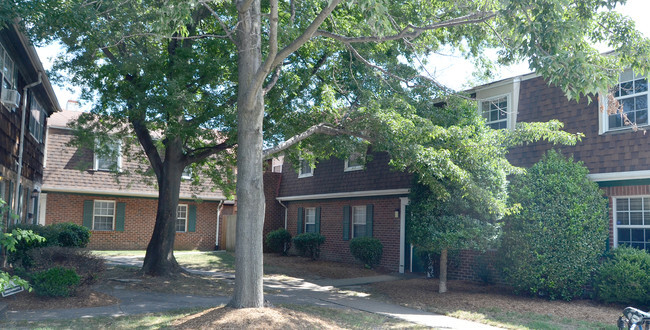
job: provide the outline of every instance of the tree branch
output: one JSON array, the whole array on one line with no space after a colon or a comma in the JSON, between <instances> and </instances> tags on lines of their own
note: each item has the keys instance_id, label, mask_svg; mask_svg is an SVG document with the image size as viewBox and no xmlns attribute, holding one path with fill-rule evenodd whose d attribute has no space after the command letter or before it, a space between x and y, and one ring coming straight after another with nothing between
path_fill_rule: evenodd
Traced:
<instances>
[{"instance_id":1,"label":"tree branch","mask_svg":"<svg viewBox=\"0 0 650 330\"><path fill-rule=\"evenodd\" d=\"M274 86L277 82L278 81L282 66L278 66L273 74L271 82L263 89L263 94L266 95Z\"/></svg>"},{"instance_id":2,"label":"tree branch","mask_svg":"<svg viewBox=\"0 0 650 330\"><path fill-rule=\"evenodd\" d=\"M298 49L312 38L318 29L326 19L330 16L333 11L342 0L331 0L328 6L324 8L300 36L295 39L288 45L273 56L271 56L271 51L264 64L260 69L264 67L264 70L258 70L254 79L253 88L252 90L258 90L262 85L266 77L271 70L281 64L287 57ZM276 4L276 11L277 9L277 0L275 0Z\"/></svg>"},{"instance_id":3,"label":"tree branch","mask_svg":"<svg viewBox=\"0 0 650 330\"><path fill-rule=\"evenodd\" d=\"M372 139L364 135L352 132L341 128L337 128L325 123L321 123L312 126L304 132L294 136L274 147L267 149L263 151L263 158L266 159L275 154L289 148L299 142L306 139L311 136L315 134L322 134L334 136L339 135L348 135L357 137L361 138L365 140L370 140Z\"/></svg>"},{"instance_id":4,"label":"tree branch","mask_svg":"<svg viewBox=\"0 0 650 330\"><path fill-rule=\"evenodd\" d=\"M221 151L233 148L233 145L227 141L208 147L196 149L186 155L184 159L184 166L186 166L196 162L200 161Z\"/></svg>"},{"instance_id":5,"label":"tree branch","mask_svg":"<svg viewBox=\"0 0 650 330\"><path fill-rule=\"evenodd\" d=\"M262 82L273 68L273 63L277 54L278 48L278 0L270 0L269 37L269 48L267 57L263 64L259 68L255 75L256 80L262 77Z\"/></svg>"},{"instance_id":6,"label":"tree branch","mask_svg":"<svg viewBox=\"0 0 650 330\"><path fill-rule=\"evenodd\" d=\"M489 11L487 12L478 12L441 22L421 27L416 26L409 24L398 33L393 35L385 36L380 36L350 37L322 30L318 30L315 35L334 39L346 43L346 44L353 43L381 42L397 40L404 38L415 38L427 31L454 26L479 23L489 20L497 16L497 12Z\"/></svg>"},{"instance_id":7,"label":"tree branch","mask_svg":"<svg viewBox=\"0 0 650 330\"><path fill-rule=\"evenodd\" d=\"M154 143L149 131L145 124L144 112L139 110L136 116L132 111L128 118L132 125L138 139L143 148L143 149L149 160L157 178L162 178L163 163L157 148Z\"/></svg>"},{"instance_id":8,"label":"tree branch","mask_svg":"<svg viewBox=\"0 0 650 330\"><path fill-rule=\"evenodd\" d=\"M227 37L234 43L236 42L235 41L232 36L233 31L234 33L234 28L233 30L229 30L225 23L219 16L206 2L206 0L201 0L200 2L211 14L219 23L226 34L226 38Z\"/></svg>"}]
</instances>

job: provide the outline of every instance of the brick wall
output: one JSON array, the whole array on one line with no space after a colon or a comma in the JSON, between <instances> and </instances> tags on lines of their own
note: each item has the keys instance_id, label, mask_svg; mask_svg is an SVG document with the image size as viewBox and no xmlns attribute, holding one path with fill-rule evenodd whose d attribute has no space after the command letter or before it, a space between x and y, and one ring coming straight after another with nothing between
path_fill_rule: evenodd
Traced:
<instances>
[{"instance_id":1,"label":"brick wall","mask_svg":"<svg viewBox=\"0 0 650 330\"><path fill-rule=\"evenodd\" d=\"M145 249L151 238L155 222L157 200L144 198L116 197L55 193L48 193L46 209L46 224L51 224L65 222L71 222L81 225L83 224L83 204L85 200L109 200L126 203L124 232L112 231L91 231L92 235L89 245L90 249L108 250ZM192 249L205 250L213 250L215 246L218 202L205 202L199 203L182 201L181 204L197 205L196 232L180 232L176 234L174 248L178 250L188 250ZM222 215L232 214L233 207L229 205L223 205Z\"/></svg>"},{"instance_id":2,"label":"brick wall","mask_svg":"<svg viewBox=\"0 0 650 330\"><path fill-rule=\"evenodd\" d=\"M373 236L379 239L383 245L383 255L379 267L395 272L399 271L399 257L400 221L394 217L394 210L400 208L400 201L398 197L387 197L383 198L373 198L363 199L293 202L288 203L288 229L294 237L297 232L297 212L299 207L321 207L320 233L327 238L321 249L321 259L326 260L351 263L357 263L349 249L349 240L343 241L343 206L348 205L352 206L373 204Z\"/></svg>"},{"instance_id":3,"label":"brick wall","mask_svg":"<svg viewBox=\"0 0 650 330\"><path fill-rule=\"evenodd\" d=\"M284 227L284 208L276 199L282 178L282 173L264 172L264 191L266 204L265 207L265 212L263 234L264 236L271 231Z\"/></svg>"}]
</instances>

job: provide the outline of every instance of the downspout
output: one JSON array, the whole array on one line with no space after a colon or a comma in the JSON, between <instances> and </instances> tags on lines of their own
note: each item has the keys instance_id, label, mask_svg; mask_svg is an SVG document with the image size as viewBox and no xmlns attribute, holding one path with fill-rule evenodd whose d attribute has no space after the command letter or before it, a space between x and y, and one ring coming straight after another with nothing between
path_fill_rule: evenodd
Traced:
<instances>
[{"instance_id":1,"label":"downspout","mask_svg":"<svg viewBox=\"0 0 650 330\"><path fill-rule=\"evenodd\" d=\"M283 205L282 201L278 200L279 204L283 207L284 207L285 211L284 218L284 228L286 231L287 227L288 209L288 208L284 203Z\"/></svg>"},{"instance_id":2,"label":"downspout","mask_svg":"<svg viewBox=\"0 0 650 330\"><path fill-rule=\"evenodd\" d=\"M25 122L27 103L27 90L42 83L42 74L40 71L38 74L38 81L28 85L23 88L23 93L21 121L21 127L19 145L18 163L17 174L17 181L14 192L15 192L15 203L14 205L15 209L15 213L22 217L22 215L19 209L20 193L23 161L23 157L25 129Z\"/></svg>"},{"instance_id":3,"label":"downspout","mask_svg":"<svg viewBox=\"0 0 650 330\"><path fill-rule=\"evenodd\" d=\"M222 207L224 203L224 200L220 200L218 207L217 214L216 236L215 239L215 250L218 250L219 246L219 236L220 220Z\"/></svg>"}]
</instances>

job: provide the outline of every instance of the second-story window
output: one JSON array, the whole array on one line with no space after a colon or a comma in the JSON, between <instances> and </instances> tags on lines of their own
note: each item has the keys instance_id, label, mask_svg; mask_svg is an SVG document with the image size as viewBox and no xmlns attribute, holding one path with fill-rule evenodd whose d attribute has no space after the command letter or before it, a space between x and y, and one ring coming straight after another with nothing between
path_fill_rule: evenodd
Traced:
<instances>
[{"instance_id":1,"label":"second-story window","mask_svg":"<svg viewBox=\"0 0 650 330\"><path fill-rule=\"evenodd\" d=\"M351 171L363 170L364 162L364 157L361 153L357 152L353 153L345 160L344 168L344 172Z\"/></svg>"},{"instance_id":2,"label":"second-story window","mask_svg":"<svg viewBox=\"0 0 650 330\"><path fill-rule=\"evenodd\" d=\"M118 142L111 143L106 146L106 152L95 152L94 157L94 170L99 171L120 171L122 163L121 154L121 144L118 140ZM98 150L99 146L96 147Z\"/></svg>"},{"instance_id":3,"label":"second-story window","mask_svg":"<svg viewBox=\"0 0 650 330\"><path fill-rule=\"evenodd\" d=\"M481 101L480 106L481 113L486 122L488 126L494 129L504 129L508 128L508 116L509 110L508 99L507 95L495 98L483 100Z\"/></svg>"},{"instance_id":4,"label":"second-story window","mask_svg":"<svg viewBox=\"0 0 650 330\"><path fill-rule=\"evenodd\" d=\"M30 105L31 109L30 113L29 130L31 134L39 143L43 141L43 136L45 116L45 112L43 108L33 95L30 98Z\"/></svg>"},{"instance_id":5,"label":"second-story window","mask_svg":"<svg viewBox=\"0 0 650 330\"><path fill-rule=\"evenodd\" d=\"M314 176L313 175L313 171L314 169L309 161L305 159L301 158L300 159L299 176L297 177L301 178Z\"/></svg>"},{"instance_id":6,"label":"second-story window","mask_svg":"<svg viewBox=\"0 0 650 330\"><path fill-rule=\"evenodd\" d=\"M640 126L648 124L648 85L647 78L640 75L635 75L632 70L627 70L619 76L619 83L615 87L613 93L620 106L620 110L615 113L608 115L608 129L618 129L635 124Z\"/></svg>"},{"instance_id":7,"label":"second-story window","mask_svg":"<svg viewBox=\"0 0 650 330\"><path fill-rule=\"evenodd\" d=\"M1 88L2 90L7 89L15 89L16 81L14 62L8 53L2 45L0 45L0 74L2 78L0 82ZM11 107L10 111L15 111L15 108Z\"/></svg>"}]
</instances>

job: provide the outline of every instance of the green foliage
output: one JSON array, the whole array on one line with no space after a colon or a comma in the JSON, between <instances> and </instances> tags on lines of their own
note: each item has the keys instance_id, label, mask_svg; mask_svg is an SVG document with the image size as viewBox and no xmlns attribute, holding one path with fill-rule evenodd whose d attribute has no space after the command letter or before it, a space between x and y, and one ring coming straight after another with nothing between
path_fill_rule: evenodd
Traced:
<instances>
[{"instance_id":1,"label":"green foliage","mask_svg":"<svg viewBox=\"0 0 650 330\"><path fill-rule=\"evenodd\" d=\"M32 249L28 253L29 257L33 264L26 271L33 273L42 271L56 267L61 267L73 269L80 277L80 285L90 285L95 283L99 276L105 269L105 263L103 259L92 254L89 250L68 247L50 246Z\"/></svg>"},{"instance_id":2,"label":"green foliage","mask_svg":"<svg viewBox=\"0 0 650 330\"><path fill-rule=\"evenodd\" d=\"M290 247L292 237L289 231L283 228L278 229L270 232L266 235L265 244L268 249L272 252L278 253L282 255L286 255L288 250Z\"/></svg>"},{"instance_id":3,"label":"green foliage","mask_svg":"<svg viewBox=\"0 0 650 330\"><path fill-rule=\"evenodd\" d=\"M13 263L19 263L27 267L31 266L32 261L28 254L31 249L48 246L56 246L82 248L86 247L89 241L91 233L87 228L73 223L61 223L46 226L29 224L18 224L12 227L14 230L18 230L23 233L28 233L32 232L44 238L43 240L35 240L24 234L16 237L15 249L9 256L9 261Z\"/></svg>"},{"instance_id":4,"label":"green foliage","mask_svg":"<svg viewBox=\"0 0 650 330\"><path fill-rule=\"evenodd\" d=\"M379 239L372 237L358 237L351 240L349 246L351 254L358 260L364 263L365 267L372 268L380 263L383 252L383 245Z\"/></svg>"},{"instance_id":5,"label":"green foliage","mask_svg":"<svg viewBox=\"0 0 650 330\"><path fill-rule=\"evenodd\" d=\"M586 167L570 158L566 158L556 151L551 150L536 164L527 170L526 174L515 177L511 185L510 202L521 205L521 212L506 217L502 244L499 253L506 281L518 291L550 298L570 300L583 294L584 287L589 281L598 264L598 260L604 251L608 234L607 202L598 186L587 178L588 171Z\"/></svg>"},{"instance_id":6,"label":"green foliage","mask_svg":"<svg viewBox=\"0 0 650 330\"><path fill-rule=\"evenodd\" d=\"M41 296L54 297L68 297L74 293L80 282L80 278L73 269L61 267L55 267L50 269L35 273L31 276L31 280L35 293Z\"/></svg>"},{"instance_id":7,"label":"green foliage","mask_svg":"<svg viewBox=\"0 0 650 330\"><path fill-rule=\"evenodd\" d=\"M594 284L595 294L596 298L607 303L617 303L640 306L650 307L650 255L646 251L628 247L620 247L612 251L608 257L598 270Z\"/></svg>"},{"instance_id":8,"label":"green foliage","mask_svg":"<svg viewBox=\"0 0 650 330\"><path fill-rule=\"evenodd\" d=\"M319 259L320 253L320 247L325 241L325 237L319 233L301 233L303 234L296 235L293 239L293 243L301 256L309 257L313 260Z\"/></svg>"}]
</instances>

